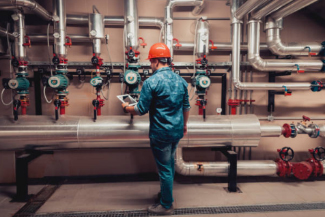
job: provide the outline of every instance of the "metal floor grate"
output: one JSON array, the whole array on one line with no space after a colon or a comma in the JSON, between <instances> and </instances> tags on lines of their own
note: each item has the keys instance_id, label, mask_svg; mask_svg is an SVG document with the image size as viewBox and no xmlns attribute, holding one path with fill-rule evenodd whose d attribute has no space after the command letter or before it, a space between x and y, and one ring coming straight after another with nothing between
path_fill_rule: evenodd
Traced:
<instances>
[{"instance_id":1,"label":"metal floor grate","mask_svg":"<svg viewBox=\"0 0 325 217\"><path fill-rule=\"evenodd\" d=\"M27 217L34 216L37 211L51 196L59 187L59 185L47 185L36 195L30 199L30 201L25 204L13 217Z\"/></svg>"},{"instance_id":2,"label":"metal floor grate","mask_svg":"<svg viewBox=\"0 0 325 217\"><path fill-rule=\"evenodd\" d=\"M301 203L299 204L286 204L264 205L237 206L212 207L192 208L185 208L175 209L174 215L193 215L216 214L236 213L259 212L268 212L291 211L310 210L314 210L325 209L325 203ZM28 217L139 217L154 216L156 215L149 214L144 210L131 210L129 211L120 211L98 212L85 212L63 213L55 213L32 215Z\"/></svg>"}]
</instances>

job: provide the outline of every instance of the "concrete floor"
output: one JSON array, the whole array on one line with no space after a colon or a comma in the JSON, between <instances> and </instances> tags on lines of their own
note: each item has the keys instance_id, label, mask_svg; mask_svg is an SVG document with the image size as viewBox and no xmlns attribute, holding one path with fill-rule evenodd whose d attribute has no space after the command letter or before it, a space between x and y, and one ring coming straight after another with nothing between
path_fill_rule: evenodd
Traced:
<instances>
[{"instance_id":1,"label":"concrete floor","mask_svg":"<svg viewBox=\"0 0 325 217\"><path fill-rule=\"evenodd\" d=\"M318 202L325 202L325 181L315 181L313 182L273 182L243 183L237 184L243 193L227 193L223 188L227 186L227 183L204 184L174 184L174 208L227 206L240 205L272 204L291 203ZM39 210L36 214L58 212L107 211L118 210L142 210L151 205L159 190L159 182L155 181L151 182L135 182L113 183L79 184L66 184L61 186ZM10 202L11 198L15 192L15 186L0 186L0 216L3 217L11 216L22 207L25 203L14 203ZM239 217L250 216L255 217L259 216L266 217L278 216L295 217L305 217L309 215L325 217L325 206L323 210L307 211L254 213L232 214L210 215L204 215L204 217L215 216ZM36 193L42 189L43 185L33 185L29 187L31 193ZM184 217L193 215L181 215Z\"/></svg>"}]
</instances>

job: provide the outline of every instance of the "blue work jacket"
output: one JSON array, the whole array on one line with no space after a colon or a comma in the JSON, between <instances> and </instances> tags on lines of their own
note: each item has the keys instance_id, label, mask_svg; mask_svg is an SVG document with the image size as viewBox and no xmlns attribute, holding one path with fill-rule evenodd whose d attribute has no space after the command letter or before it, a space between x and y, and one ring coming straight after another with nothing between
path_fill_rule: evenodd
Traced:
<instances>
[{"instance_id":1,"label":"blue work jacket","mask_svg":"<svg viewBox=\"0 0 325 217\"><path fill-rule=\"evenodd\" d=\"M169 67L164 67L155 71L151 77L144 81L139 101L135 108L136 113L139 115L143 115L149 112L150 120L150 127L149 136L150 138L166 142L174 142L180 140L183 136L184 119L183 112L190 110L189 97L187 87L188 85L186 81L181 77L173 72Z\"/></svg>"}]
</instances>

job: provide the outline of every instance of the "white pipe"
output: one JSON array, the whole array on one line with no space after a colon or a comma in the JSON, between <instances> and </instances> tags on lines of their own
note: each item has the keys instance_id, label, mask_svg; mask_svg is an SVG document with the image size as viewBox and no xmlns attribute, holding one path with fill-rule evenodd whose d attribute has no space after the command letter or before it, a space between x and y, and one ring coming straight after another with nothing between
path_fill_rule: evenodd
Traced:
<instances>
[{"instance_id":1,"label":"white pipe","mask_svg":"<svg viewBox=\"0 0 325 217\"><path fill-rule=\"evenodd\" d=\"M266 31L267 35L267 44L271 52L276 55L304 55L308 56L312 53L314 55L318 55L319 53L323 48L323 46L319 43L315 42L297 43L283 44L280 37L281 25L280 28L272 18L269 18L265 26Z\"/></svg>"},{"instance_id":2,"label":"white pipe","mask_svg":"<svg viewBox=\"0 0 325 217\"><path fill-rule=\"evenodd\" d=\"M271 16L274 20L278 21L289 15L294 13L305 7L306 7L311 4L319 0L296 0L294 1L288 5L272 14Z\"/></svg>"},{"instance_id":3,"label":"white pipe","mask_svg":"<svg viewBox=\"0 0 325 217\"><path fill-rule=\"evenodd\" d=\"M260 51L259 47L260 39L260 21L253 20L248 22L248 59L251 65L256 69L260 71L297 71L298 69L306 71L322 71L324 63L320 60L287 60L267 59L265 60L260 57Z\"/></svg>"},{"instance_id":4,"label":"white pipe","mask_svg":"<svg viewBox=\"0 0 325 217\"><path fill-rule=\"evenodd\" d=\"M176 47L176 42L173 43L173 48L180 51L193 51L194 47L194 43L192 42L178 42L183 46L179 47ZM218 47L216 48L218 49L214 49L214 51L231 51L232 49L232 44L230 43L214 42L214 46ZM268 44L263 43L261 44L260 45L260 50L263 51L268 51L269 49L267 45ZM246 43L241 43L240 49L242 50L240 51L247 51L248 49L248 44ZM210 51L212 46L210 43L209 45L209 49Z\"/></svg>"},{"instance_id":5,"label":"white pipe","mask_svg":"<svg viewBox=\"0 0 325 217\"><path fill-rule=\"evenodd\" d=\"M228 176L229 166L230 166L228 162L186 162L183 160L182 147L178 147L176 152L175 159L175 171L180 174L186 176ZM269 160L262 161L237 161L237 176L271 176L276 175L277 171L277 163L273 161Z\"/></svg>"},{"instance_id":6,"label":"white pipe","mask_svg":"<svg viewBox=\"0 0 325 217\"><path fill-rule=\"evenodd\" d=\"M48 21L58 21L58 18L54 16L53 16L46 10L43 7L33 0L1 0L0 3L0 8L9 6L22 7L27 8L33 11L37 14L44 19Z\"/></svg>"},{"instance_id":7,"label":"white pipe","mask_svg":"<svg viewBox=\"0 0 325 217\"><path fill-rule=\"evenodd\" d=\"M173 11L174 7L179 6L198 6L202 5L203 1L204 0L168 0L165 9L165 29L164 42L168 47L170 49L171 55L171 59L173 59L173 37L174 39L173 32Z\"/></svg>"}]
</instances>

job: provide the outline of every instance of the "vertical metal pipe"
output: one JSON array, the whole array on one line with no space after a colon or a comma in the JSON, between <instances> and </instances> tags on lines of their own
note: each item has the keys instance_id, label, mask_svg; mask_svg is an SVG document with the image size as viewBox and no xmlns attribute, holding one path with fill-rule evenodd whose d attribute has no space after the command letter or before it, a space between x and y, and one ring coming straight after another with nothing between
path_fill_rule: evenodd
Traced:
<instances>
[{"instance_id":1,"label":"vertical metal pipe","mask_svg":"<svg viewBox=\"0 0 325 217\"><path fill-rule=\"evenodd\" d=\"M16 58L20 61L26 60L25 59L26 55L25 48L23 45L24 44L25 30L25 26L24 15L20 12L18 12L14 14L13 13L12 17L14 21L14 31L13 35L15 36L15 44L14 42L15 48L15 52Z\"/></svg>"},{"instance_id":2,"label":"vertical metal pipe","mask_svg":"<svg viewBox=\"0 0 325 217\"><path fill-rule=\"evenodd\" d=\"M66 41L66 15L65 4L65 0L53 0L54 15L59 17L59 21L58 22L54 22L54 40L55 50L56 54L60 57L64 57L65 58L67 54L65 45Z\"/></svg>"},{"instance_id":3,"label":"vertical metal pipe","mask_svg":"<svg viewBox=\"0 0 325 217\"><path fill-rule=\"evenodd\" d=\"M202 58L204 54L205 55L208 55L209 53L209 24L207 20L204 20L202 19L197 22L199 22L198 24L196 40L196 52L195 52L198 58Z\"/></svg>"},{"instance_id":4,"label":"vertical metal pipe","mask_svg":"<svg viewBox=\"0 0 325 217\"><path fill-rule=\"evenodd\" d=\"M137 0L124 0L124 21L126 26L125 29L126 30L125 37L125 41L126 49L129 49L131 46L133 50L138 50L139 45L138 40L138 32L139 26L138 19Z\"/></svg>"}]
</instances>

